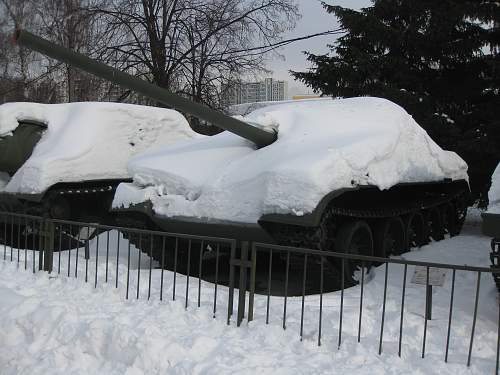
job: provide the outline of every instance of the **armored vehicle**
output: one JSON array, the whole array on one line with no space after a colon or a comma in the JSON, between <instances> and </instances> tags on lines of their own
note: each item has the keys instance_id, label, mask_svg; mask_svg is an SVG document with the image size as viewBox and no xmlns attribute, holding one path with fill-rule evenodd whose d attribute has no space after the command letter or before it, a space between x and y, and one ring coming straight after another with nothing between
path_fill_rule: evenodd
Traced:
<instances>
[{"instance_id":1,"label":"armored vehicle","mask_svg":"<svg viewBox=\"0 0 500 375\"><path fill-rule=\"evenodd\" d=\"M488 209L482 214L482 230L485 235L492 237L490 258L491 260L491 267L494 269L500 269L500 164L499 164L493 174L491 187L488 195L489 201ZM498 289L500 292L500 274L493 274L494 279Z\"/></svg>"},{"instance_id":2,"label":"armored vehicle","mask_svg":"<svg viewBox=\"0 0 500 375\"><path fill-rule=\"evenodd\" d=\"M174 110L115 103L72 103L66 104L8 103L0 106L0 212L13 212L53 218L98 223L112 223L109 208L117 185L130 179L126 166L130 157L149 148L200 136L191 130L186 120ZM0 231L3 242L17 246L20 240L28 240L28 245L38 242L26 238L37 230L27 219L13 219L4 215L0 217L4 223ZM65 230L64 235L70 237L75 234Z\"/></svg>"},{"instance_id":3,"label":"armored vehicle","mask_svg":"<svg viewBox=\"0 0 500 375\"><path fill-rule=\"evenodd\" d=\"M220 127L226 131L214 136L190 141L137 156L129 162L129 170L135 181L119 185L114 197L113 211L118 213L122 224L175 232L235 238L239 240L283 244L343 252L383 256L402 253L411 247L458 234L465 219L469 192L466 163L453 152L442 151L402 108L386 100L377 98L360 98L278 105L260 109L243 118L232 118L190 101L112 68L19 30L16 36L18 43L70 64ZM148 252L151 244L131 238L134 243ZM158 250L152 254L159 257Z\"/></svg>"}]
</instances>

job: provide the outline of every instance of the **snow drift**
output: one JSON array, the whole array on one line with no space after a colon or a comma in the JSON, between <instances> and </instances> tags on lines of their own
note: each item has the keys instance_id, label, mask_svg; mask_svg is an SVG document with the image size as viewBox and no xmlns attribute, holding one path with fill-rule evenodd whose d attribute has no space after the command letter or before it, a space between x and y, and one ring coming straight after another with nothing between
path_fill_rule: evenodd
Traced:
<instances>
[{"instance_id":1,"label":"snow drift","mask_svg":"<svg viewBox=\"0 0 500 375\"><path fill-rule=\"evenodd\" d=\"M500 162L493 174L491 180L492 182L490 190L488 195L489 201L488 211L486 212L492 213L496 213L500 214Z\"/></svg>"},{"instance_id":2,"label":"snow drift","mask_svg":"<svg viewBox=\"0 0 500 375\"><path fill-rule=\"evenodd\" d=\"M187 141L137 156L130 161L128 168L134 179L134 184L120 184L113 203L114 207L124 207L150 200L156 213L168 217L178 216L204 219L254 223L264 214L272 213L301 215L311 212L325 195L334 190L359 185L373 185L385 190L399 183L409 182L436 181L446 178L467 179L467 164L453 152L443 151L413 119L402 108L387 100L376 98L353 98L346 99L281 104L259 109L246 116L243 120L278 129L278 140L271 145L257 150L253 144L226 131L213 137Z\"/></svg>"},{"instance_id":3,"label":"snow drift","mask_svg":"<svg viewBox=\"0 0 500 375\"><path fill-rule=\"evenodd\" d=\"M183 116L174 110L126 104L104 103L39 104L34 103L9 103L0 106L0 137L7 136L16 129L20 120L36 120L47 125L47 129L28 160L12 177L9 181L0 182L0 189L7 192L31 194L41 193L58 182L77 182L85 180L114 179L129 178L126 167L127 162L132 156L149 148L169 144L180 140L194 138L198 136L191 128Z\"/></svg>"}]
</instances>

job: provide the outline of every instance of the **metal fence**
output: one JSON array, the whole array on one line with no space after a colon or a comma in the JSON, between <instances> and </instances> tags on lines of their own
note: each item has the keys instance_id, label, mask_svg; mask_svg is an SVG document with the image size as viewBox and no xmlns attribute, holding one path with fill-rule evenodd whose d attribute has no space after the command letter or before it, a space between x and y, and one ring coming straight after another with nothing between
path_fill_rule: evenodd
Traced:
<instances>
[{"instance_id":1,"label":"metal fence","mask_svg":"<svg viewBox=\"0 0 500 375\"><path fill-rule=\"evenodd\" d=\"M378 354L391 349L401 357L405 349L405 339L414 343L417 337L405 337L405 326L421 324L421 358L429 353L429 344L433 355L441 351L444 361L462 362L469 367L473 359L476 330L481 302L481 280L487 275L500 273L496 269L364 256L258 243L240 242L230 239L127 228L44 218L10 213L0 213L0 235L4 261L14 262L33 273L40 270L80 278L96 287L101 284L112 284L115 288L123 287L126 299L135 298L183 299L186 309L194 298L198 307L209 304L215 318L221 303L226 309L224 315L230 325L236 304L237 310L236 323L239 327L245 319L253 324L273 324L278 321L283 329L297 329L300 340L314 338L322 346L327 328L329 344L340 348L347 342L373 341ZM495 374L499 372L500 311L495 300L495 327L480 321L482 331L494 336L496 347L494 358L482 356L478 360L495 362ZM470 332L454 332L456 320L470 319ZM470 301L464 301L462 295L466 288L475 297ZM396 293L399 306L387 305L389 294L393 300ZM447 275L447 289L438 287ZM435 331L434 341L429 343L429 334ZM235 301L235 288L239 292ZM382 271L383 277L375 278Z\"/></svg>"}]
</instances>

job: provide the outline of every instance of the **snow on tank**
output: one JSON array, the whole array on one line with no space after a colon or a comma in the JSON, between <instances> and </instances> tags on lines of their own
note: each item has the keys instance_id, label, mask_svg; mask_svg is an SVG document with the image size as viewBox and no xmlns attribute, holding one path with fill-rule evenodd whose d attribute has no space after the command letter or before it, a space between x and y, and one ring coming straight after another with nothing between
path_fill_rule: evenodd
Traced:
<instances>
[{"instance_id":1,"label":"snow on tank","mask_svg":"<svg viewBox=\"0 0 500 375\"><path fill-rule=\"evenodd\" d=\"M278 140L269 146L258 149L251 143L226 131L213 137L190 140L142 154L132 159L127 166L135 182L119 184L112 207L119 208L150 201L156 214L167 217L183 217L249 223L255 223L264 214L289 214L301 216L313 211L323 197L335 190L365 185L386 189L401 183L442 181L443 179L468 180L466 163L455 153L442 150L404 109L386 99L364 97L357 98L285 103L259 109L242 118L246 121L273 128L278 132Z\"/></svg>"},{"instance_id":2,"label":"snow on tank","mask_svg":"<svg viewBox=\"0 0 500 375\"><path fill-rule=\"evenodd\" d=\"M86 102L86 103L52 104L24 103L9 103L0 105L0 137L7 137L17 128L20 122L29 120L44 123L47 127L42 137L35 147L31 156L10 179L3 173L1 174L0 191L11 193L36 194L42 193L56 183L63 183L107 179L125 179L129 177L126 167L127 161L133 156L148 149L173 143L182 140L196 138L200 136L192 130L184 117L176 111L167 109L127 104Z\"/></svg>"}]
</instances>

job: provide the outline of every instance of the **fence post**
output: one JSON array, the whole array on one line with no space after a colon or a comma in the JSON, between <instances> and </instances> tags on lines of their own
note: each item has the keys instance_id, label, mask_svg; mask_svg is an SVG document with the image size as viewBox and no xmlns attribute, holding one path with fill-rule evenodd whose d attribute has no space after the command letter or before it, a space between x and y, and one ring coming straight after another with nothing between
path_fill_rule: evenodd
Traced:
<instances>
[{"instance_id":1,"label":"fence post","mask_svg":"<svg viewBox=\"0 0 500 375\"><path fill-rule=\"evenodd\" d=\"M248 245L249 245L247 241L243 241L241 244L241 255L239 263L240 270L239 281L239 298L238 303L237 322L237 326L240 326L244 318L245 312L246 293L247 281L247 272L248 252Z\"/></svg>"},{"instance_id":2,"label":"fence post","mask_svg":"<svg viewBox=\"0 0 500 375\"><path fill-rule=\"evenodd\" d=\"M43 234L44 238L43 255L43 270L51 273L53 269L53 262L54 240L54 234L55 228L54 223L50 220L44 220L44 227Z\"/></svg>"},{"instance_id":3,"label":"fence post","mask_svg":"<svg viewBox=\"0 0 500 375\"><path fill-rule=\"evenodd\" d=\"M230 262L229 288L228 308L227 321L227 325L231 324L230 323L231 316L233 315L234 301L234 275L235 261L236 245L234 242L231 247Z\"/></svg>"},{"instance_id":4,"label":"fence post","mask_svg":"<svg viewBox=\"0 0 500 375\"><path fill-rule=\"evenodd\" d=\"M38 271L42 271L43 269L44 248L45 224L45 219L42 219L39 223L39 227L38 246Z\"/></svg>"}]
</instances>

